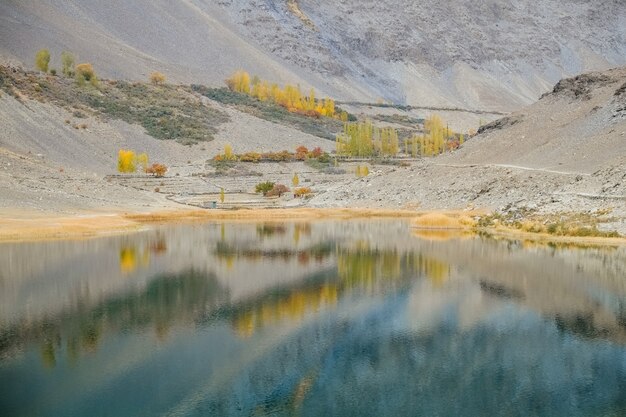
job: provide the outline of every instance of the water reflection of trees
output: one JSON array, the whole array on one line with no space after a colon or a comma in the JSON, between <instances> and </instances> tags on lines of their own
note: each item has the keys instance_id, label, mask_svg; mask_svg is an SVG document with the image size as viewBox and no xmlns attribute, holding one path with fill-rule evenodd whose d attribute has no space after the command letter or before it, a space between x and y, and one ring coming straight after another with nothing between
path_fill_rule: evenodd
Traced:
<instances>
[{"instance_id":1,"label":"water reflection of trees","mask_svg":"<svg viewBox=\"0 0 626 417\"><path fill-rule=\"evenodd\" d=\"M324 308L334 306L337 302L338 288L336 283L325 283L309 288L298 288L273 297L268 298L252 305L233 311L232 326L239 336L248 337L260 328L286 320L294 322L301 322L308 314L317 312Z\"/></svg>"},{"instance_id":2,"label":"water reflection of trees","mask_svg":"<svg viewBox=\"0 0 626 417\"><path fill-rule=\"evenodd\" d=\"M49 317L41 321L30 323L19 323L8 328L0 330L0 356L26 344L39 344L43 365L52 366L56 363L56 353L65 342L70 360L75 360L84 352L94 351L108 332L134 331L152 327L159 338L165 337L172 326L181 323L190 323L212 309L227 296L227 290L220 285L215 275L192 270L172 275L166 274L157 276L140 292L109 299L95 306L85 305L80 301L71 309L55 317Z\"/></svg>"},{"instance_id":3,"label":"water reflection of trees","mask_svg":"<svg viewBox=\"0 0 626 417\"><path fill-rule=\"evenodd\" d=\"M336 271L312 275L305 280L291 287L281 289L238 306L229 312L233 328L241 337L249 337L263 327L285 322L298 323L305 319L308 315L316 313L322 309L334 307L342 296L349 292L355 291L368 294L383 293L404 288L416 277L425 277L435 285L440 285L449 277L450 266L446 263L420 253L410 252L402 253L394 249L390 250L370 249L367 244L361 242L350 248L335 246L332 252L337 261ZM325 246L325 253L330 246Z\"/></svg>"},{"instance_id":4,"label":"water reflection of trees","mask_svg":"<svg viewBox=\"0 0 626 417\"><path fill-rule=\"evenodd\" d=\"M128 244L120 247L119 262L121 272L128 274L133 272L140 266L146 267L149 263L151 254L158 256L165 254L167 251L167 245L164 238L157 236L156 240L152 240L143 248L138 245L134 245Z\"/></svg>"},{"instance_id":5,"label":"water reflection of trees","mask_svg":"<svg viewBox=\"0 0 626 417\"><path fill-rule=\"evenodd\" d=\"M286 233L287 229L285 223L263 223L256 226L257 236L262 239L276 235L282 236Z\"/></svg>"},{"instance_id":6,"label":"water reflection of trees","mask_svg":"<svg viewBox=\"0 0 626 417\"><path fill-rule=\"evenodd\" d=\"M334 244L327 242L316 244L310 247L302 249L287 248L271 249L267 249L256 247L249 248L241 247L225 242L218 242L216 246L215 255L218 259L228 261L235 261L241 259L252 261L261 262L270 259L280 259L287 262L295 258L300 264L305 265L309 263L311 259L320 262L334 254Z\"/></svg>"},{"instance_id":7,"label":"water reflection of trees","mask_svg":"<svg viewBox=\"0 0 626 417\"><path fill-rule=\"evenodd\" d=\"M211 393L202 405L208 407L217 415L316 415L324 414L369 416L390 415L508 415L512 416L537 415L590 415L599 410L622 410L626 403L626 366L623 349L613 345L578 344L574 350L569 339L561 337L554 325L529 314L523 322L500 320L495 323L486 322L465 330L458 327L460 311L452 312L425 332L405 331L389 324L404 313L402 298L389 297L376 308L350 319L316 321L301 327L288 338L284 338L261 358L249 364L233 382Z\"/></svg>"},{"instance_id":8,"label":"water reflection of trees","mask_svg":"<svg viewBox=\"0 0 626 417\"><path fill-rule=\"evenodd\" d=\"M389 281L394 281L403 278L425 277L431 280L433 284L440 285L450 276L450 265L434 257L425 255L420 252L407 252L401 253L396 250L371 249L361 244L355 248L351 249L340 248L337 252L337 262L338 274L345 286L358 288L373 291L377 283L383 284L385 289L389 288Z\"/></svg>"}]
</instances>

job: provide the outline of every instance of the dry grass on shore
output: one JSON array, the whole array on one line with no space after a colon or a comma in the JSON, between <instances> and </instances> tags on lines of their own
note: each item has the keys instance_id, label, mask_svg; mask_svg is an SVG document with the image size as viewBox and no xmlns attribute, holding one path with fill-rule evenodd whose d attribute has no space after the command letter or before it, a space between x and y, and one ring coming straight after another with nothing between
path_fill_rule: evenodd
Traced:
<instances>
[{"instance_id":1,"label":"dry grass on shore","mask_svg":"<svg viewBox=\"0 0 626 417\"><path fill-rule=\"evenodd\" d=\"M464 214L445 213L437 212L430 213L427 213L413 219L412 226L419 229L444 229L448 230L452 229L461 230L471 229L476 225L476 221L468 215Z\"/></svg>"},{"instance_id":2,"label":"dry grass on shore","mask_svg":"<svg viewBox=\"0 0 626 417\"><path fill-rule=\"evenodd\" d=\"M296 221L368 219L383 218L398 218L411 219L410 223L416 237L429 240L445 240L453 238L465 238L477 231L496 238L517 239L549 243L564 243L613 246L626 245L626 239L621 237L577 236L557 236L546 233L530 232L501 225L485 227L475 223L474 216L485 215L485 211L457 211L433 212L405 210L354 208L319 209L315 208L287 209L215 210L180 210L152 212L94 213L72 216L35 215L31 216L6 213L0 217L0 241L23 241L88 238L143 230L153 225L163 224L218 221L239 221L250 222L274 220Z\"/></svg>"},{"instance_id":3,"label":"dry grass on shore","mask_svg":"<svg viewBox=\"0 0 626 417\"><path fill-rule=\"evenodd\" d=\"M21 214L0 216L0 241L22 241L95 237L109 234L130 232L145 229L148 225L158 224L215 221L231 221L302 220L331 219L406 218L414 217L417 213L409 210L359 209L332 209L299 208L297 209L262 209L240 210L180 210L149 212L145 213L138 212L130 213L126 212L109 214L93 213L68 217L35 214L31 217Z\"/></svg>"}]
</instances>

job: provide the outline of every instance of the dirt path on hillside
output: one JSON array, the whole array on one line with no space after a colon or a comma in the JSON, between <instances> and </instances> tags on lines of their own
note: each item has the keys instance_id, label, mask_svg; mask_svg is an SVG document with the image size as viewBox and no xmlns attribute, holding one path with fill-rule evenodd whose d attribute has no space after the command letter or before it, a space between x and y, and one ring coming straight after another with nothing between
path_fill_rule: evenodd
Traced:
<instances>
[{"instance_id":1,"label":"dirt path on hillside","mask_svg":"<svg viewBox=\"0 0 626 417\"><path fill-rule=\"evenodd\" d=\"M430 164L441 167L462 168L472 168L479 167L490 168L494 167L515 169L519 170L528 171L532 171L549 173L565 175L571 175L592 176L588 173L579 172L565 171L554 170L545 168L535 168L531 167L508 164L453 164L435 163Z\"/></svg>"}]
</instances>

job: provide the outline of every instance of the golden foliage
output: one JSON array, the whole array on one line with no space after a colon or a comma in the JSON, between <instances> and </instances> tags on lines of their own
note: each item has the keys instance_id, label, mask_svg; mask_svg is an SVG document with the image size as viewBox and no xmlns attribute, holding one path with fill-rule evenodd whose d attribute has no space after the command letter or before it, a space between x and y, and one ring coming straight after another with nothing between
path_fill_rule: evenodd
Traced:
<instances>
[{"instance_id":1,"label":"golden foliage","mask_svg":"<svg viewBox=\"0 0 626 417\"><path fill-rule=\"evenodd\" d=\"M125 273L129 273L134 271L137 267L137 254L135 248L127 248L129 247L120 249L119 262L120 270Z\"/></svg>"},{"instance_id":2,"label":"golden foliage","mask_svg":"<svg viewBox=\"0 0 626 417\"><path fill-rule=\"evenodd\" d=\"M336 136L336 150L339 155L358 157L383 156L396 156L398 152L398 134L396 130L392 128L381 128L374 126L370 120L352 123L345 122L343 133Z\"/></svg>"},{"instance_id":3,"label":"golden foliage","mask_svg":"<svg viewBox=\"0 0 626 417\"><path fill-rule=\"evenodd\" d=\"M331 117L335 117L335 104L333 100L328 98L322 99L316 99L314 89L311 89L308 96L301 91L299 86L295 86L288 84L281 89L277 84L272 84L255 76L251 78L247 72L240 70L232 75L226 82L229 89L233 91L249 95L256 98L261 101L271 101L283 107L289 111L298 113L313 117L318 117L322 116ZM347 121L347 113L345 116Z\"/></svg>"},{"instance_id":4,"label":"golden foliage","mask_svg":"<svg viewBox=\"0 0 626 417\"><path fill-rule=\"evenodd\" d=\"M164 84L166 80L166 76L163 73L156 71L151 73L149 78L151 83L155 85L160 85Z\"/></svg>"},{"instance_id":5,"label":"golden foliage","mask_svg":"<svg viewBox=\"0 0 626 417\"><path fill-rule=\"evenodd\" d=\"M136 171L136 166L137 158L135 152L131 150L120 149L118 153L118 171L122 173L132 173Z\"/></svg>"},{"instance_id":6,"label":"golden foliage","mask_svg":"<svg viewBox=\"0 0 626 417\"><path fill-rule=\"evenodd\" d=\"M226 81L228 88L233 91L246 94L250 94L250 77L248 73L242 70L238 70L228 79Z\"/></svg>"},{"instance_id":7,"label":"golden foliage","mask_svg":"<svg viewBox=\"0 0 626 417\"><path fill-rule=\"evenodd\" d=\"M357 166L355 170L356 176L360 178L361 177L365 177L369 175L369 169L366 165L362 166L358 165Z\"/></svg>"},{"instance_id":8,"label":"golden foliage","mask_svg":"<svg viewBox=\"0 0 626 417\"><path fill-rule=\"evenodd\" d=\"M230 144L226 144L224 147L224 153L225 159L230 160L234 159L234 155L233 152L232 147Z\"/></svg>"},{"instance_id":9,"label":"golden foliage","mask_svg":"<svg viewBox=\"0 0 626 417\"><path fill-rule=\"evenodd\" d=\"M35 61L35 65L37 69L43 72L48 72L48 68L50 60L50 53L48 49L40 49L36 54Z\"/></svg>"},{"instance_id":10,"label":"golden foliage","mask_svg":"<svg viewBox=\"0 0 626 417\"><path fill-rule=\"evenodd\" d=\"M259 162L262 158L262 154L257 152L247 152L240 155L239 156L239 160L242 162L251 162L255 163Z\"/></svg>"},{"instance_id":11,"label":"golden foliage","mask_svg":"<svg viewBox=\"0 0 626 417\"><path fill-rule=\"evenodd\" d=\"M147 171L149 162L149 158L147 154L146 153L142 153L137 156L137 163L141 168L142 171L145 172Z\"/></svg>"},{"instance_id":12,"label":"golden foliage","mask_svg":"<svg viewBox=\"0 0 626 417\"><path fill-rule=\"evenodd\" d=\"M74 75L74 61L75 63L74 57L70 52L64 51L61 53L62 69L62 73L67 77L73 77Z\"/></svg>"},{"instance_id":13,"label":"golden foliage","mask_svg":"<svg viewBox=\"0 0 626 417\"><path fill-rule=\"evenodd\" d=\"M292 184L295 188L296 187L299 185L299 178L297 174L298 173L295 173L292 179Z\"/></svg>"},{"instance_id":14,"label":"golden foliage","mask_svg":"<svg viewBox=\"0 0 626 417\"><path fill-rule=\"evenodd\" d=\"M473 219L467 216L459 215L461 216L452 216L441 213L435 213L428 213L415 218L412 223L412 227L427 229L466 229L474 227L476 223Z\"/></svg>"},{"instance_id":15,"label":"golden foliage","mask_svg":"<svg viewBox=\"0 0 626 417\"><path fill-rule=\"evenodd\" d=\"M233 328L240 337L245 338L250 337L257 329L286 322L300 322L310 313L317 312L324 308L329 308L337 305L339 289L335 283L325 283L319 287L310 289L297 289L287 294L270 298L262 304L238 313L234 318L232 324Z\"/></svg>"},{"instance_id":16,"label":"golden foliage","mask_svg":"<svg viewBox=\"0 0 626 417\"><path fill-rule=\"evenodd\" d=\"M77 65L75 69L76 75L77 80L80 85L84 85L85 82L89 82L95 87L98 83L94 68L93 68L92 64L88 63L82 63Z\"/></svg>"},{"instance_id":17,"label":"golden foliage","mask_svg":"<svg viewBox=\"0 0 626 417\"><path fill-rule=\"evenodd\" d=\"M425 121L424 125L425 133L421 135L414 135L412 138L405 140L405 152L414 157L418 155L425 156L435 156L443 153L447 150L452 150L458 148L464 141L464 135L458 135L448 128L443 121L438 115L433 114Z\"/></svg>"},{"instance_id":18,"label":"golden foliage","mask_svg":"<svg viewBox=\"0 0 626 417\"><path fill-rule=\"evenodd\" d=\"M299 197L301 197L309 195L313 192L312 191L309 187L302 187L294 189L294 196Z\"/></svg>"}]
</instances>

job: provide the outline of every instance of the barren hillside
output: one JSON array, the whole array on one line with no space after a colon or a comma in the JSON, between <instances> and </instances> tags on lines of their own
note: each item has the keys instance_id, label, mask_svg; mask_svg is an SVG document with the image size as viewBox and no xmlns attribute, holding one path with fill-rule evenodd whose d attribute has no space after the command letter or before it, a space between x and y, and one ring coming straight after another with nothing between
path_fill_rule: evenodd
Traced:
<instances>
[{"instance_id":1,"label":"barren hillside","mask_svg":"<svg viewBox=\"0 0 626 417\"><path fill-rule=\"evenodd\" d=\"M531 168L582 173L592 173L607 166L625 165L626 158L626 67L602 72L588 73L572 78L562 80L536 103L504 118L482 127L480 135L465 144L458 152L441 160L458 164L506 164L523 166Z\"/></svg>"},{"instance_id":2,"label":"barren hillside","mask_svg":"<svg viewBox=\"0 0 626 417\"><path fill-rule=\"evenodd\" d=\"M173 80L217 84L238 67L278 82L289 81L314 86L325 93L341 99L374 101L380 98L397 103L511 111L532 102L562 77L626 63L626 8L621 0L600 0L591 2L546 0L537 1L525 0L510 4L492 0L423 1L397 0L393 1L225 0L217 2L204 0L105 2L92 0L0 1L0 53L5 59L18 60L30 65L37 49L48 46L57 58L62 49L74 51L84 61L91 61L107 77L144 79L151 70L162 70Z\"/></svg>"},{"instance_id":3,"label":"barren hillside","mask_svg":"<svg viewBox=\"0 0 626 417\"><path fill-rule=\"evenodd\" d=\"M561 81L537 103L483 127L482 132L468 141L457 151L433 158L425 158L409 167L374 167L373 174L365 178L352 178L336 183L310 202L316 206L357 206L443 208L489 207L503 212L537 210L544 213L609 211L614 217L612 227L624 233L626 229L626 67L603 72L586 74Z\"/></svg>"}]
</instances>

